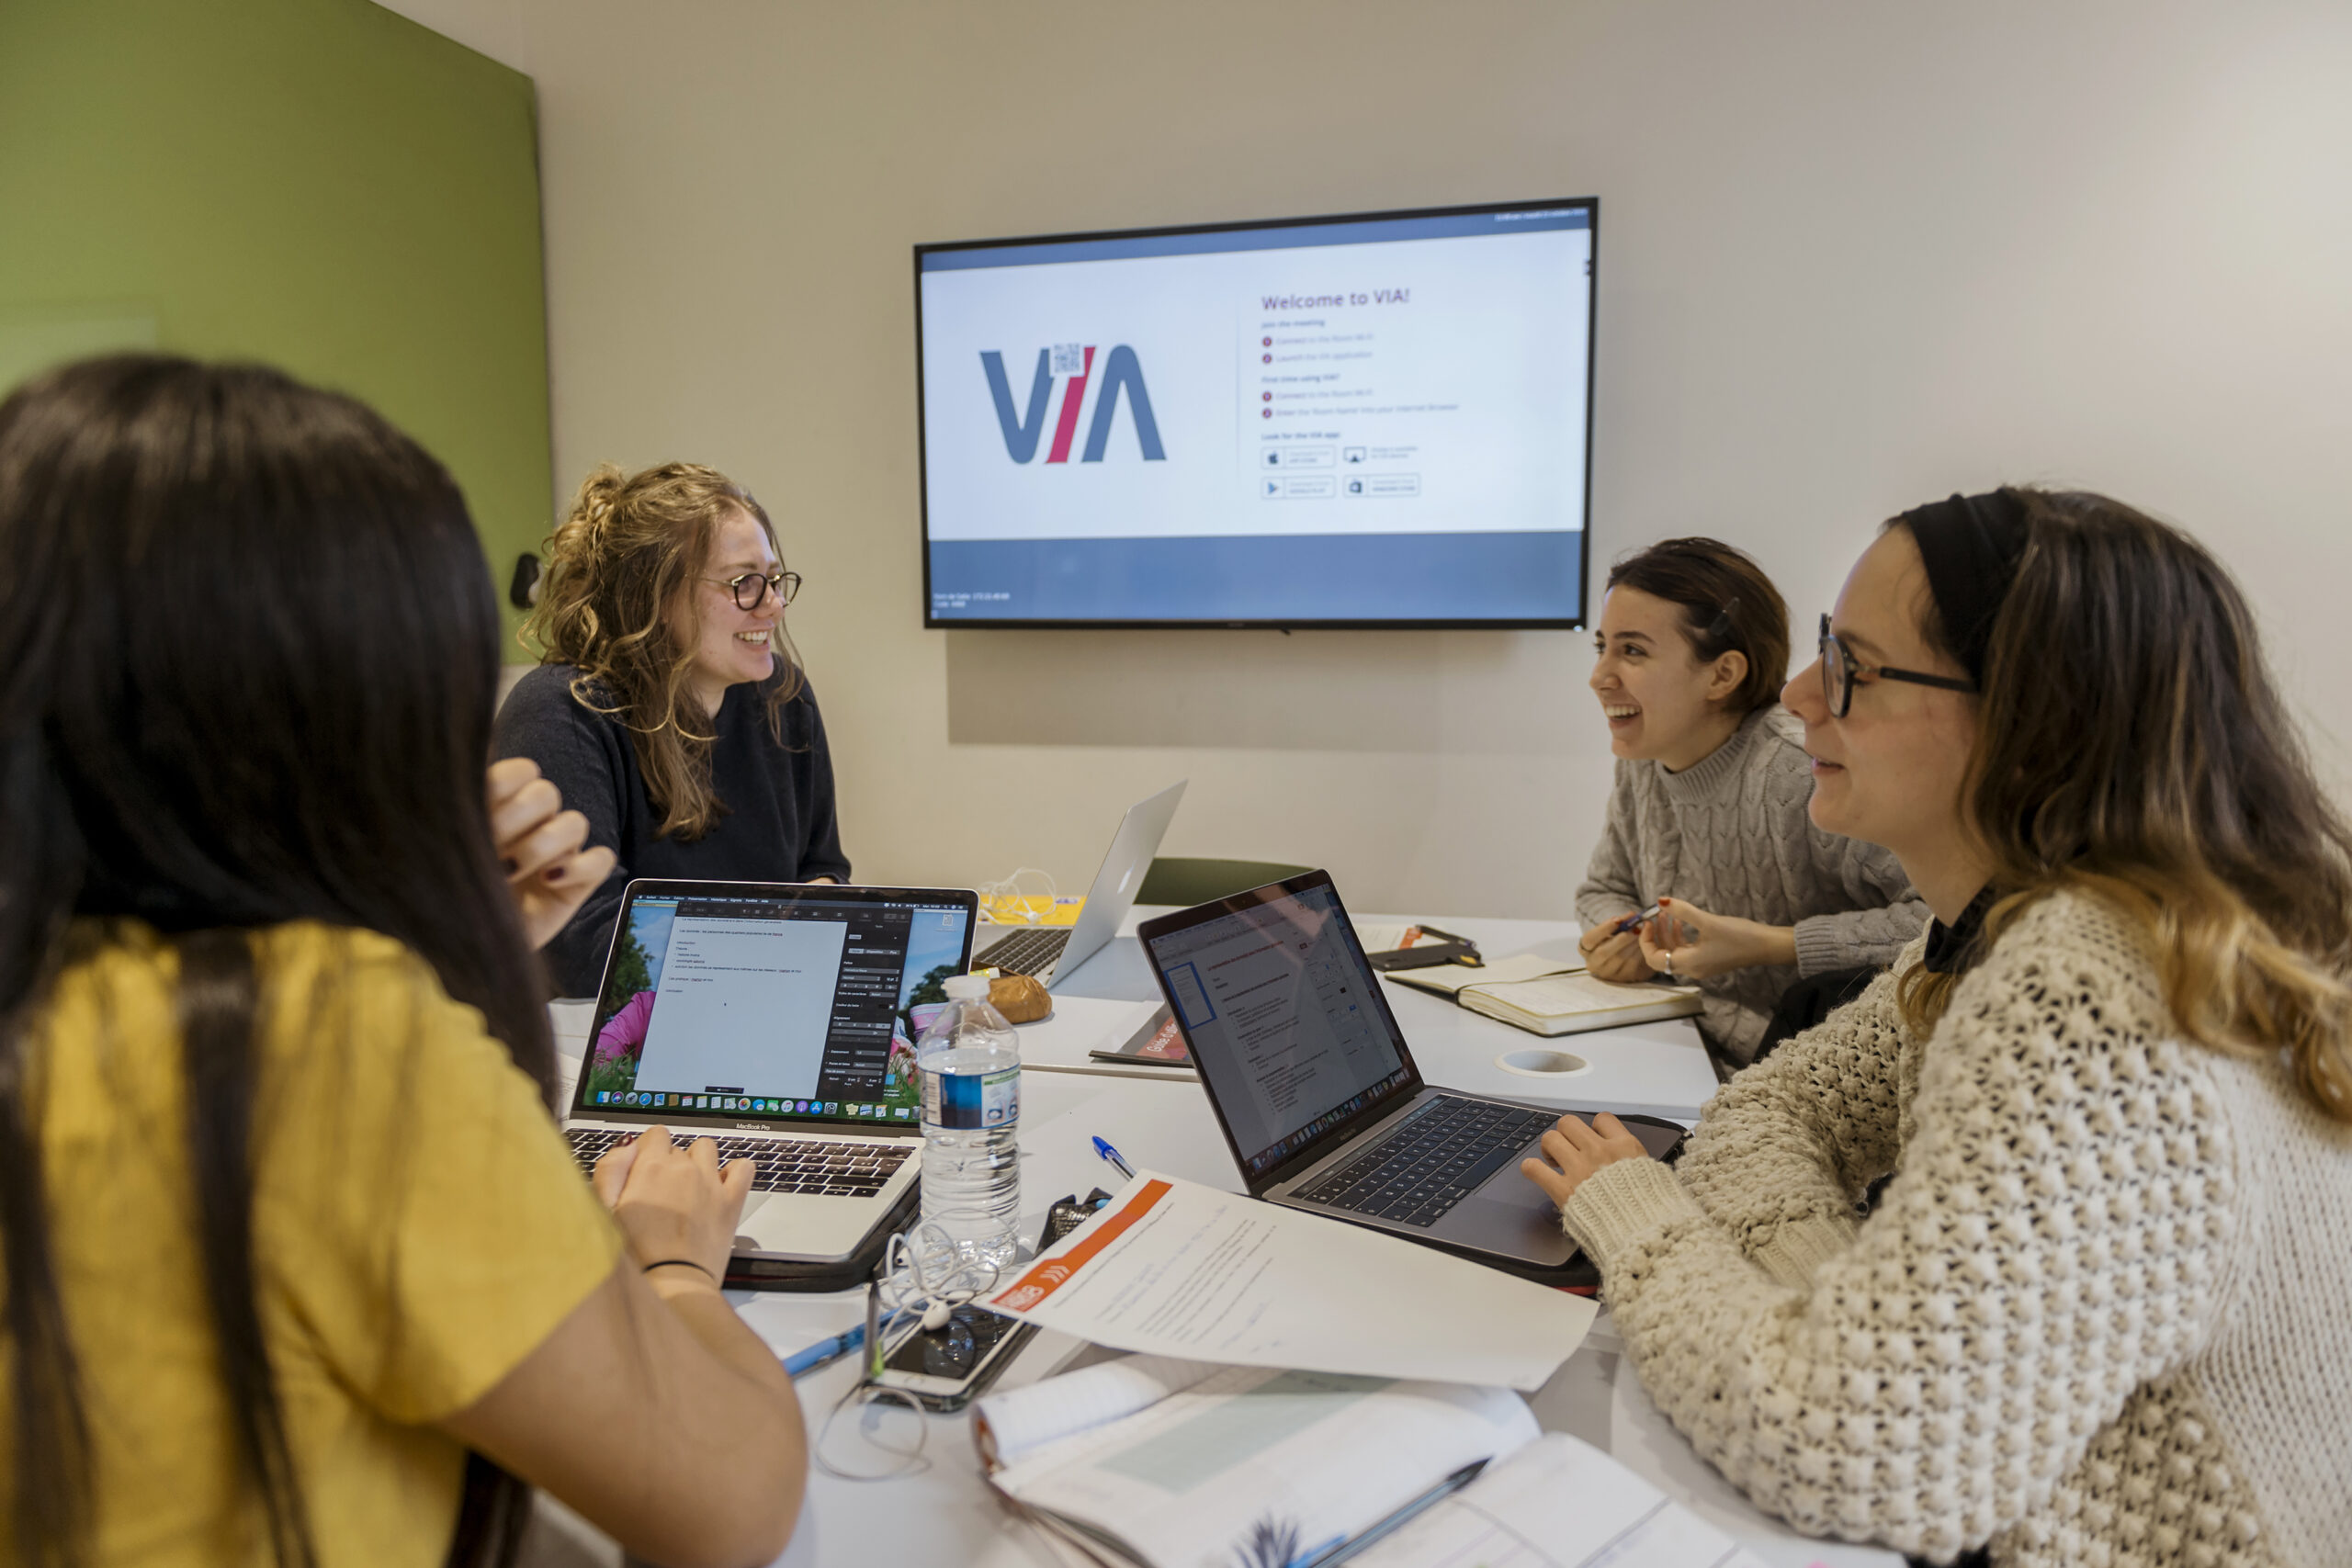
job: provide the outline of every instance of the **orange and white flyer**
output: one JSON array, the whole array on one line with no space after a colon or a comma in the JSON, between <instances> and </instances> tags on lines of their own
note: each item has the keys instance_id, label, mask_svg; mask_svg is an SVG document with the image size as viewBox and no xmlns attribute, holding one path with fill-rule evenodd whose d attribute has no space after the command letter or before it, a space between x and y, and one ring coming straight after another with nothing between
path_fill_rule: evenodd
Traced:
<instances>
[{"instance_id":1,"label":"orange and white flyer","mask_svg":"<svg viewBox=\"0 0 2352 1568\"><path fill-rule=\"evenodd\" d=\"M1380 1233L1145 1170L1113 1202L982 1301L994 1311L1112 1348L1227 1364L1536 1390L1577 1347L1597 1313L1594 1303Z\"/></svg>"}]
</instances>

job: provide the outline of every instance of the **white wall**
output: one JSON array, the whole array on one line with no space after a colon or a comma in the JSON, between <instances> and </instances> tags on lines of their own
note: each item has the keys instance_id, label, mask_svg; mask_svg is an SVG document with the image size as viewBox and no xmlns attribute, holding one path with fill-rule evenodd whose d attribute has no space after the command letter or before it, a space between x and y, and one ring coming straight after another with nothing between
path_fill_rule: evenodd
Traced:
<instances>
[{"instance_id":1,"label":"white wall","mask_svg":"<svg viewBox=\"0 0 2352 1568\"><path fill-rule=\"evenodd\" d=\"M398 0L396 8L533 74L540 85L559 491L594 460L701 459L730 471L767 501L809 586L792 624L823 698L844 797L844 839L862 879L972 882L1030 863L1081 886L1124 805L1182 773L1193 782L1168 849L1328 863L1360 908L1560 914L1599 819L1610 771L1581 634L949 633L922 630L910 245L927 241L1569 195L1601 197L1594 563L1668 532L1711 532L1753 550L1781 582L1803 637L1878 520L1911 503L2011 479L2099 487L2192 526L2241 571L2330 775L2352 730L2345 627L2352 441L2352 9L2338 4L1487 3L1355 0L811 5L763 0Z\"/></svg>"}]
</instances>

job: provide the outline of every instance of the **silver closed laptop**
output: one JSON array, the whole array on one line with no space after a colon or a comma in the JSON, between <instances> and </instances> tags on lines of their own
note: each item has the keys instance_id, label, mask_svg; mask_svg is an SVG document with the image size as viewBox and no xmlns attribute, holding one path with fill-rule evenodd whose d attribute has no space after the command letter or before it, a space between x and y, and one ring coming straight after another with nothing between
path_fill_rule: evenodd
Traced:
<instances>
[{"instance_id":1,"label":"silver closed laptop","mask_svg":"<svg viewBox=\"0 0 2352 1568\"><path fill-rule=\"evenodd\" d=\"M1022 929L1008 936L994 937L976 959L976 964L1007 973L1031 975L1048 987L1075 971L1113 939L1129 912L1189 782L1182 780L1127 809L1089 890L1076 924L1065 929Z\"/></svg>"}]
</instances>

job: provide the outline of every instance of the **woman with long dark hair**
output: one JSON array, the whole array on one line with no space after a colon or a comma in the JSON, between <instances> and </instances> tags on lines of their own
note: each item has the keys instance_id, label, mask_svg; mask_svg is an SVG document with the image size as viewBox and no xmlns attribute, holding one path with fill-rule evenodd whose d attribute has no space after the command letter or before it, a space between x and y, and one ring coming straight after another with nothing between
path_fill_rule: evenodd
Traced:
<instances>
[{"instance_id":1,"label":"woman with long dark hair","mask_svg":"<svg viewBox=\"0 0 2352 1568\"><path fill-rule=\"evenodd\" d=\"M1893 849L1937 918L1866 994L1729 1084L1707 1107L1677 1168L1654 1162L1610 1117L1564 1122L1523 1169L1562 1203L1565 1225L1598 1263L1618 1329L1646 1389L1705 1456L1758 1503L1811 1532L1882 1541L1940 1562L1982 1549L1998 1564L2331 1565L2352 1561L2352 1366L2344 1326L2352 1278L2352 836L2316 783L2263 660L2249 608L2223 569L2188 536L2102 496L2012 489L1923 506L1894 520L1857 564L1785 700L1804 721L1818 825Z\"/></svg>"},{"instance_id":2,"label":"woman with long dark hair","mask_svg":"<svg viewBox=\"0 0 2352 1568\"><path fill-rule=\"evenodd\" d=\"M365 407L268 371L130 355L53 371L0 403L0 1259L5 1264L10 1522L25 1564L148 1561L417 1563L511 1557L526 1480L547 1486L642 1554L669 1562L763 1562L784 1545L803 1486L803 1431L787 1379L717 1291L749 1172L652 1135L583 1182L547 1110L552 1049L525 923L558 924L606 868L526 770L503 769L484 790L500 629L487 571L459 492L435 461Z\"/></svg>"},{"instance_id":3,"label":"woman with long dark hair","mask_svg":"<svg viewBox=\"0 0 2352 1568\"><path fill-rule=\"evenodd\" d=\"M801 578L784 567L773 522L755 498L724 475L701 465L669 463L631 474L607 463L590 473L548 545L548 569L526 630L544 647L547 661L520 681L496 719L499 755L533 760L590 822L590 842L615 851L618 866L548 948L548 964L564 995L588 996L598 985L627 880L646 877L785 882L847 880L851 866L840 845L831 760L815 696L783 623Z\"/></svg>"}]
</instances>

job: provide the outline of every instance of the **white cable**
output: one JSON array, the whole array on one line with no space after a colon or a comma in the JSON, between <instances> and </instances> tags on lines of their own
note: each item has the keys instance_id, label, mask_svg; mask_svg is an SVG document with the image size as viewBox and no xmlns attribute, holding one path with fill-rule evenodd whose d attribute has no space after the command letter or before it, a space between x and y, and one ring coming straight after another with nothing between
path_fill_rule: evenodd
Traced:
<instances>
[{"instance_id":1,"label":"white cable","mask_svg":"<svg viewBox=\"0 0 2352 1568\"><path fill-rule=\"evenodd\" d=\"M1053 908L1058 890L1050 873L1024 866L1016 868L1009 876L977 887L983 911L999 925L1023 924L1043 925ZM1023 892L1021 878L1035 877L1044 882L1043 905L1033 909L1025 900L1038 895Z\"/></svg>"},{"instance_id":2,"label":"white cable","mask_svg":"<svg viewBox=\"0 0 2352 1568\"><path fill-rule=\"evenodd\" d=\"M996 1285L1000 1269L957 1244L948 1232L935 1222L927 1222L889 1237L877 1288L884 1307L916 1321L909 1332L936 1332L944 1327L955 1308L967 1303Z\"/></svg>"}]
</instances>

